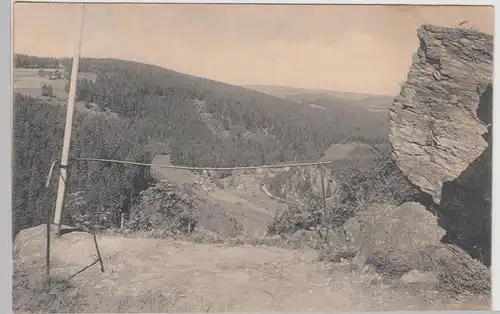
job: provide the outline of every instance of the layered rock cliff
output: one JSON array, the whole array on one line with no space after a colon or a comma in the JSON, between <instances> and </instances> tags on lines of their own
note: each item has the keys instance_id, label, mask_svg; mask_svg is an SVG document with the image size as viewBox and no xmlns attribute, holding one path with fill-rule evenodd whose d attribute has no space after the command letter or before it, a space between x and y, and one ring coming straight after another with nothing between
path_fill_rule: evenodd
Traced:
<instances>
[{"instance_id":1,"label":"layered rock cliff","mask_svg":"<svg viewBox=\"0 0 500 314\"><path fill-rule=\"evenodd\" d=\"M404 175L432 199L428 204L437 212L440 226L447 231L446 239L466 249L470 254L488 264L490 263L491 230L491 147L490 136L492 117L493 36L468 29L445 28L429 25L422 25L417 32L420 43L418 51L413 57L413 62L406 80L390 111L390 139L393 157Z\"/></svg>"}]
</instances>

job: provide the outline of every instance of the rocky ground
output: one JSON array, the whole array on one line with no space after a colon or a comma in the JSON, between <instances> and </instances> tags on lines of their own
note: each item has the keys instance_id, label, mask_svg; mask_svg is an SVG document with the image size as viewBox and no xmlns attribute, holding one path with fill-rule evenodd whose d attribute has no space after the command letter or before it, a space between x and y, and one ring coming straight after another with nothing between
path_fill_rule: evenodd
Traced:
<instances>
[{"instance_id":1,"label":"rocky ground","mask_svg":"<svg viewBox=\"0 0 500 314\"><path fill-rule=\"evenodd\" d=\"M459 296L451 297L433 288L432 280L420 281L418 272L408 273L405 278L397 280L384 280L369 266L359 271L351 271L348 262L331 263L319 262L316 253L309 249L288 249L270 246L199 244L182 241L116 236L98 236L97 240L103 260L104 273L98 263L68 280L67 278L88 266L96 259L96 249L91 235L79 232L72 232L52 241L52 273L54 284L50 289L40 286L44 273L44 226L39 226L21 232L15 244L16 264L13 298L15 312L38 311L42 308L55 311L92 312L182 312L263 311L268 310L289 311L374 310L404 310L489 309L489 298L484 296Z\"/></svg>"}]
</instances>

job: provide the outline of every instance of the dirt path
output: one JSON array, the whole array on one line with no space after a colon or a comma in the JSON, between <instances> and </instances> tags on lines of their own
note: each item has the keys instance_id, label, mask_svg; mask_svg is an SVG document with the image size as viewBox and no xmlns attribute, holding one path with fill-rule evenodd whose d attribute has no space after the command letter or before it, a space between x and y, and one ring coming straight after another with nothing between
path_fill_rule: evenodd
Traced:
<instances>
[{"instance_id":1,"label":"dirt path","mask_svg":"<svg viewBox=\"0 0 500 314\"><path fill-rule=\"evenodd\" d=\"M440 299L436 292L412 289L408 287L399 288L373 283L368 275L356 275L349 272L343 267L316 262L316 254L309 250L288 250L275 247L225 246L139 238L128 238L116 236L98 236L98 243L104 262L105 273L101 273L97 264L71 279L80 288L88 301L84 311L101 312L181 312L264 311L268 310L285 311L381 310L430 309L454 309L481 304ZM53 274L66 277L92 263L95 258L95 248L91 235L74 232L55 240L52 247ZM44 235L43 227L34 227L22 236L22 245L18 245L18 253L26 265L43 265L44 251L39 245ZM44 273L38 268L28 267L33 272Z\"/></svg>"},{"instance_id":2,"label":"dirt path","mask_svg":"<svg viewBox=\"0 0 500 314\"><path fill-rule=\"evenodd\" d=\"M263 192L271 198L275 199L282 202L286 202L286 200L278 197L271 194L267 188L268 187L264 184L260 186L262 187L261 188Z\"/></svg>"}]
</instances>

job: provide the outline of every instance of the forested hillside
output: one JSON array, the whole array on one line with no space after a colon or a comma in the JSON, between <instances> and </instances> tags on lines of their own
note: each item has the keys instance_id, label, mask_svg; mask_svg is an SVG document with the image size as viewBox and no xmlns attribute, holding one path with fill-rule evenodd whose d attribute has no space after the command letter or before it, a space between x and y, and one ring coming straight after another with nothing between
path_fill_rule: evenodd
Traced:
<instances>
[{"instance_id":1,"label":"forested hillside","mask_svg":"<svg viewBox=\"0 0 500 314\"><path fill-rule=\"evenodd\" d=\"M65 109L39 100L17 94L14 99L13 162L13 234L24 228L44 223L48 208L53 208L57 184L52 184L50 189L45 189L45 183L52 161L60 159L65 117ZM116 224L122 210L127 210L127 198L140 192L145 186L143 169L133 166L81 162L71 164L72 168L69 187L70 201L72 196L78 194L85 194L85 208L86 214L93 212L93 216L101 219L101 226L105 228ZM146 140L143 132L126 119L111 119L99 116L91 116L75 112L74 128L71 146L71 157L88 157L135 160L149 163L152 159L145 148ZM52 179L57 181L57 168Z\"/></svg>"},{"instance_id":2,"label":"forested hillside","mask_svg":"<svg viewBox=\"0 0 500 314\"><path fill-rule=\"evenodd\" d=\"M323 93L305 93L290 95L285 99L307 106L328 112L331 120L340 130L352 130L361 134L370 133L371 136L366 135L365 140L357 141L367 144L386 142L388 132L389 128L388 123L388 113L387 109L393 101L390 97L378 97L376 96L364 98L358 100L352 99L351 100L338 97ZM374 141L369 141L370 137Z\"/></svg>"},{"instance_id":3,"label":"forested hillside","mask_svg":"<svg viewBox=\"0 0 500 314\"><path fill-rule=\"evenodd\" d=\"M373 130L364 129L353 117L334 110L323 112L304 107L299 104L231 85L181 74L154 66L132 62L113 60L83 59L82 64L82 71L98 73L96 82L81 80L78 90L78 100L94 103L101 109L106 108L124 117L133 117L146 125L150 131L148 135L162 139L172 139L171 152L174 163L181 164L203 166L242 165L281 162L289 160L306 160L317 159L333 143L342 143L354 141L369 143L385 141L384 135Z\"/></svg>"},{"instance_id":4,"label":"forested hillside","mask_svg":"<svg viewBox=\"0 0 500 314\"><path fill-rule=\"evenodd\" d=\"M149 137L162 141L169 140L173 162L177 164L205 166L241 165L269 163L293 160L308 160L317 159L332 143L359 142L369 143L385 141L385 127L376 126L372 129L362 128L363 117L357 117L332 107L326 112L305 107L297 103L238 87L206 79L185 75L155 66L133 62L109 59L82 59L80 71L97 73L97 81L81 80L78 87L78 100L93 103L101 110L107 109L124 117L130 118L143 125ZM30 67L42 64L56 64L55 60L48 58L33 58L30 62L27 56L18 56L17 66ZM68 67L70 59L61 59L61 63Z\"/></svg>"},{"instance_id":5,"label":"forested hillside","mask_svg":"<svg viewBox=\"0 0 500 314\"><path fill-rule=\"evenodd\" d=\"M134 62L110 59L82 59L79 71L96 73L96 80L79 80L77 100L95 104L101 110L107 109L123 117L131 118L145 129L147 136L156 140L169 142L173 162L177 164L204 166L242 165L317 159L333 143L360 142L364 143L385 142L387 133L384 116L381 123L378 119L370 119L368 111L352 112L341 107L349 108L349 103L331 107L326 111L318 110L290 101L223 83L182 74L155 66ZM15 61L16 67L55 67L60 64L70 71L70 59L43 58L17 55ZM374 122L367 127L366 120Z\"/></svg>"}]
</instances>

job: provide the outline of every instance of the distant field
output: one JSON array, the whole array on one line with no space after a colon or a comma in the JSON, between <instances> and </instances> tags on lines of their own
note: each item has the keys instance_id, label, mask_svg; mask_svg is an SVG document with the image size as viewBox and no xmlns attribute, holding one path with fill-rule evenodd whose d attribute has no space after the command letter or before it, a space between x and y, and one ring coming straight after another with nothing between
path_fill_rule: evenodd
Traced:
<instances>
[{"instance_id":1,"label":"distant field","mask_svg":"<svg viewBox=\"0 0 500 314\"><path fill-rule=\"evenodd\" d=\"M355 105L368 110L369 112L386 114L388 109L392 104L394 96L390 95L373 95L360 93L344 92L329 90L321 90L294 88L290 87L272 86L246 86L246 88L277 97L307 104L312 108L322 109L326 106L323 104L319 104L313 103L319 99L325 100L327 99L338 105L342 103L347 106L353 106Z\"/></svg>"},{"instance_id":2,"label":"distant field","mask_svg":"<svg viewBox=\"0 0 500 314\"><path fill-rule=\"evenodd\" d=\"M348 92L344 92L331 90L319 89L312 89L289 87L283 86L261 85L250 85L243 87L250 89L255 90L259 92L272 95L278 97L283 98L287 98L294 95L301 94L322 94L340 98L347 100L360 100L368 98L376 98L387 97L383 96L369 94Z\"/></svg>"},{"instance_id":3,"label":"distant field","mask_svg":"<svg viewBox=\"0 0 500 314\"><path fill-rule=\"evenodd\" d=\"M333 144L325 151L324 155L320 160L326 161L333 160L337 160L345 158L355 158L372 157L373 154L369 145L361 143L350 143L346 144Z\"/></svg>"},{"instance_id":4,"label":"distant field","mask_svg":"<svg viewBox=\"0 0 500 314\"><path fill-rule=\"evenodd\" d=\"M58 98L66 98L67 94L64 87L67 81L66 79L55 80L51 80L46 77L40 77L38 74L39 69L14 69L13 80L13 89L14 93L18 93L17 92L34 97L37 97L41 96L41 88L43 84L51 85L54 93Z\"/></svg>"}]
</instances>

